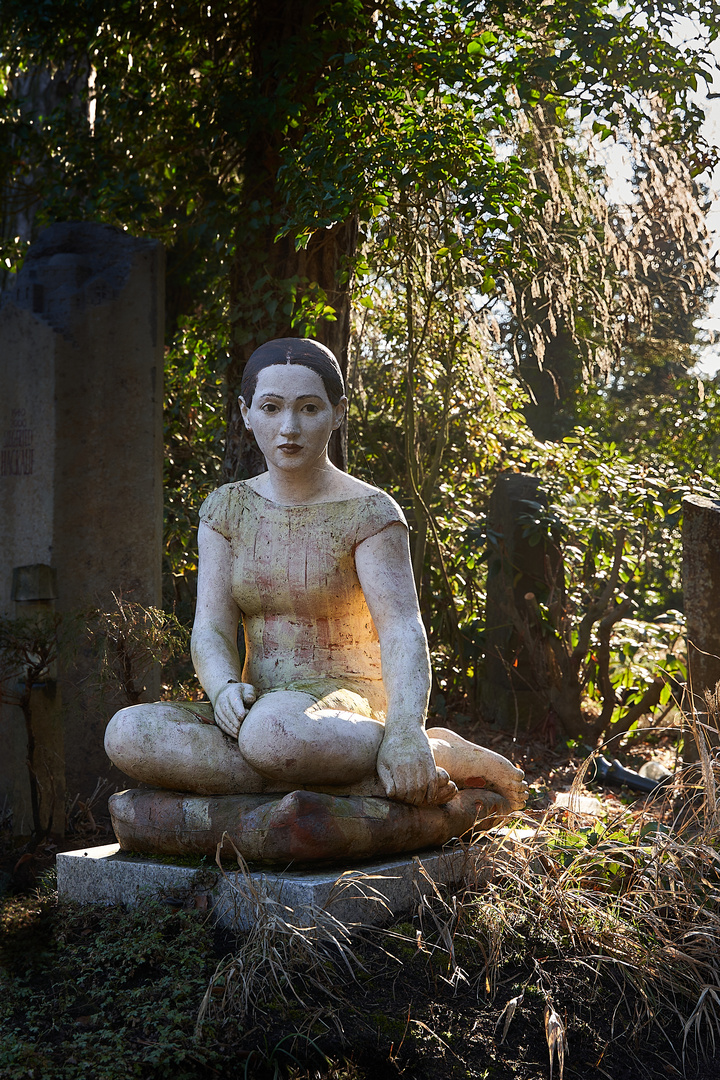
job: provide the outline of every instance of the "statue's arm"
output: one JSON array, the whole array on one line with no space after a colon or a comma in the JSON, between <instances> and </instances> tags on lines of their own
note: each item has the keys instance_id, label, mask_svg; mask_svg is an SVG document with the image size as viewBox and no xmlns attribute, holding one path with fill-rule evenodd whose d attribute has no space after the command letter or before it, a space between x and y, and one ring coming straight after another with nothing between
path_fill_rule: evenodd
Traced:
<instances>
[{"instance_id":1,"label":"statue's arm","mask_svg":"<svg viewBox=\"0 0 720 1080\"><path fill-rule=\"evenodd\" d=\"M199 553L197 604L191 642L191 654L196 673L214 708L216 722L227 734L235 736L250 704L256 699L253 688L243 683L237 641L240 613L231 593L232 552L229 541L201 521L198 535Z\"/></svg>"},{"instance_id":2,"label":"statue's arm","mask_svg":"<svg viewBox=\"0 0 720 1080\"><path fill-rule=\"evenodd\" d=\"M383 679L388 701L385 735L378 754L377 771L390 797L417 804L434 798L437 781L437 771L424 727L430 687L430 665L427 641L420 614L411 566L407 530L397 523L360 543L355 555L357 573L380 640Z\"/></svg>"}]
</instances>

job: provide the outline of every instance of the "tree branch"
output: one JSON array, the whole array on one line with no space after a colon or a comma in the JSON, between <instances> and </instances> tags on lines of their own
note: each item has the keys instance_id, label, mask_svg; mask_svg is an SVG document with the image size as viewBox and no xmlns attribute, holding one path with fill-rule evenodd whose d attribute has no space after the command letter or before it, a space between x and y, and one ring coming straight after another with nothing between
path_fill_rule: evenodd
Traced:
<instances>
[{"instance_id":1,"label":"tree branch","mask_svg":"<svg viewBox=\"0 0 720 1080\"><path fill-rule=\"evenodd\" d=\"M598 630L598 646L597 650L599 679L603 700L603 705L598 725L600 731L604 731L611 721L614 710L617 703L615 693L609 673L610 659L610 639L612 627L629 613L633 605L630 599L626 598L601 620Z\"/></svg>"},{"instance_id":2,"label":"tree branch","mask_svg":"<svg viewBox=\"0 0 720 1080\"><path fill-rule=\"evenodd\" d=\"M581 621L578 633L578 641L570 657L571 666L578 671L589 649L593 626L602 619L617 588L622 561L626 531L622 528L617 535L611 571L605 587L599 597L591 603L585 615Z\"/></svg>"}]
</instances>

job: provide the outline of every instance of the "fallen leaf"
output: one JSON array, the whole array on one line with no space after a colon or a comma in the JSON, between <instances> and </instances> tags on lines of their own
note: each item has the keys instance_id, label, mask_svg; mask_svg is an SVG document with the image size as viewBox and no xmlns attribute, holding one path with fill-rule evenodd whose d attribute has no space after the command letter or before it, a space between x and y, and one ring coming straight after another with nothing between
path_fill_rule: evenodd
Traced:
<instances>
[{"instance_id":1,"label":"fallen leaf","mask_svg":"<svg viewBox=\"0 0 720 1080\"><path fill-rule=\"evenodd\" d=\"M548 1001L545 1010L545 1029L550 1061L550 1080L552 1080L555 1057L557 1053L559 1080L563 1080L565 1054L567 1047L565 1029L561 1018Z\"/></svg>"},{"instance_id":2,"label":"fallen leaf","mask_svg":"<svg viewBox=\"0 0 720 1080\"><path fill-rule=\"evenodd\" d=\"M507 1035L511 1021L517 1008L522 1002L524 998L524 989L519 995L509 1000L503 1009L495 1025L495 1031L499 1026L504 1017L504 1024L502 1034L499 1043L503 1043Z\"/></svg>"}]
</instances>

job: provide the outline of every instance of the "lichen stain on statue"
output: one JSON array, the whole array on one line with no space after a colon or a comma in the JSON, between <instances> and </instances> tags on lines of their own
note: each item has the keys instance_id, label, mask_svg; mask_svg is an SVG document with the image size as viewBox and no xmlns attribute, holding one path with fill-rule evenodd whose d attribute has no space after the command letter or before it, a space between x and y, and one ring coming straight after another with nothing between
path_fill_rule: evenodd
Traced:
<instances>
[{"instance_id":1,"label":"lichen stain on statue","mask_svg":"<svg viewBox=\"0 0 720 1080\"><path fill-rule=\"evenodd\" d=\"M209 703L165 702L122 709L108 724L105 747L111 760L128 775L152 788L120 792L110 799L113 823L121 848L140 852L212 854L226 832L245 859L281 864L360 860L374 855L420 850L495 824L524 805L528 794L522 771L505 758L442 728L424 729L430 685L429 656L411 571L407 526L401 509L387 494L337 469L326 456L329 437L342 421L347 403L339 366L329 349L309 339L278 339L259 347L245 366L240 401L243 417L265 457L268 471L250 480L223 486L208 497L200 509L198 599L192 642L193 663ZM247 654L242 671L236 644L241 619Z\"/></svg>"}]
</instances>

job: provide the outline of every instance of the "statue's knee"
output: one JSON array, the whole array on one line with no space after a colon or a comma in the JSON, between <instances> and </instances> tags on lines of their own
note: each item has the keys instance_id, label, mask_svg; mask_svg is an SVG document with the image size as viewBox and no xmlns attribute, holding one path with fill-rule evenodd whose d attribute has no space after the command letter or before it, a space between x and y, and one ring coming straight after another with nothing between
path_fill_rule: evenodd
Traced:
<instances>
[{"instance_id":1,"label":"statue's knee","mask_svg":"<svg viewBox=\"0 0 720 1080\"><path fill-rule=\"evenodd\" d=\"M238 744L240 751L247 762L254 768L265 775L269 775L267 769L272 767L275 756L272 747L276 740L277 733L275 729L277 725L275 718L265 709L259 710L253 709L242 723L238 737Z\"/></svg>"},{"instance_id":2,"label":"statue's knee","mask_svg":"<svg viewBox=\"0 0 720 1080\"><path fill-rule=\"evenodd\" d=\"M142 706L129 706L116 712L106 727L104 742L106 752L111 761L118 765L125 760L128 756L133 757L135 747L139 740L139 722L142 711Z\"/></svg>"},{"instance_id":3,"label":"statue's knee","mask_svg":"<svg viewBox=\"0 0 720 1080\"><path fill-rule=\"evenodd\" d=\"M272 778L283 777L294 771L294 767L303 757L303 739L298 737L299 733L288 729L287 719L278 715L276 710L262 701L260 709L256 704L251 710L241 726L238 738L238 746L244 758L252 767L263 775Z\"/></svg>"}]
</instances>

